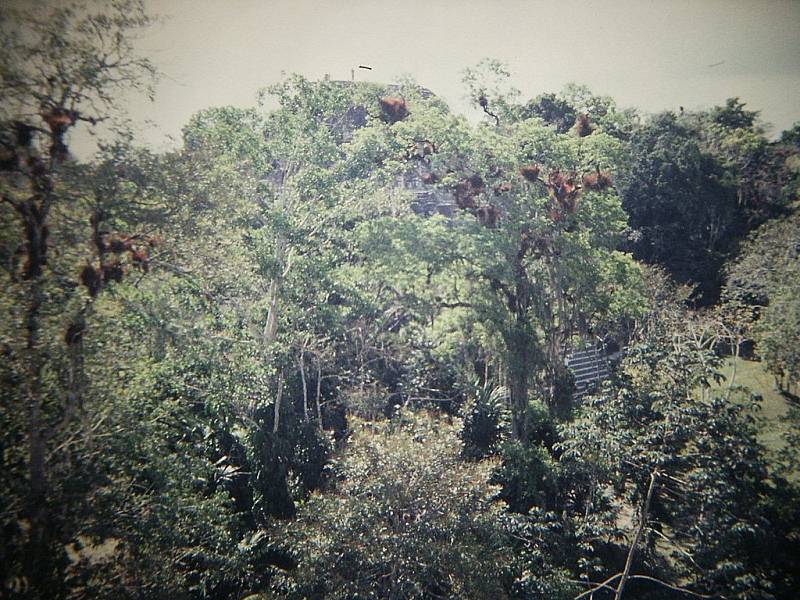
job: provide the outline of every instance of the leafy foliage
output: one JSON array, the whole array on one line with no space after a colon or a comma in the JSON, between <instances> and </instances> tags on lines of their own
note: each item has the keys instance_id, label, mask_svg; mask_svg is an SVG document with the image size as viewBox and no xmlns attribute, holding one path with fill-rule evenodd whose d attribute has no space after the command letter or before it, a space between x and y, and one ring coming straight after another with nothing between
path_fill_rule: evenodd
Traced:
<instances>
[{"instance_id":1,"label":"leafy foliage","mask_svg":"<svg viewBox=\"0 0 800 600\"><path fill-rule=\"evenodd\" d=\"M646 526L640 568L654 577L686 581L688 589L745 598L783 597L792 585L792 566L786 573L757 549L773 545L793 544L790 525L775 527L771 504L777 500L763 449L756 440L755 420L746 405L710 394L709 384L717 374L718 360L679 329L671 334L658 327L643 343L632 350L617 380L584 406L577 420L563 428L563 460L592 463L599 468L600 485L612 486L626 503L639 507L639 525ZM653 504L642 507L649 480L656 481ZM620 523L619 514L606 527Z\"/></svg>"},{"instance_id":2,"label":"leafy foliage","mask_svg":"<svg viewBox=\"0 0 800 600\"><path fill-rule=\"evenodd\" d=\"M277 585L287 597L354 598L505 597L500 580L501 549L498 528L502 513L500 505L492 500L495 490L489 483L492 466L490 462L463 462L458 455L458 422L448 423L430 416L400 413L391 422L355 424L347 453L333 465L338 481L335 492L312 496L285 534L294 544L300 562L296 574Z\"/></svg>"},{"instance_id":3,"label":"leafy foliage","mask_svg":"<svg viewBox=\"0 0 800 600\"><path fill-rule=\"evenodd\" d=\"M798 227L800 222L796 211L784 219L767 222L754 232L746 241L739 257L730 267L728 275L728 291L731 302L739 302L756 307L758 315L753 331L759 354L763 357L782 389L790 390L800 379L800 357L797 353L797 337L800 306L798 302L800 280Z\"/></svg>"},{"instance_id":4,"label":"leafy foliage","mask_svg":"<svg viewBox=\"0 0 800 600\"><path fill-rule=\"evenodd\" d=\"M797 164L797 127L773 143L738 98L709 111L641 119L579 85L522 102L504 65L490 59L465 72L464 82L484 120L472 123L410 80L389 86L288 77L260 92L256 107L207 107L185 124L182 147L164 154L136 147L129 132L115 129L93 159L81 163L69 155L69 133L116 117L115 102L123 88L151 92L156 69L133 51L136 32L154 21L137 0L115 0L109 4L67 3L35 12L0 7L0 91L0 260L4 282L0 305L0 450L0 596L12 598L471 598L562 599L607 594L656 599L694 593L735 598L788 598L797 587L797 433L790 426L783 452L770 463L756 439L758 400L737 386L714 386L724 350L737 354L747 336L787 390L798 381ZM577 405L564 359L571 348L599 337L629 346L611 381ZM691 293L670 281L697 283L704 302L715 301L724 264L757 226L730 267L724 305L702 313L686 309Z\"/></svg>"}]
</instances>

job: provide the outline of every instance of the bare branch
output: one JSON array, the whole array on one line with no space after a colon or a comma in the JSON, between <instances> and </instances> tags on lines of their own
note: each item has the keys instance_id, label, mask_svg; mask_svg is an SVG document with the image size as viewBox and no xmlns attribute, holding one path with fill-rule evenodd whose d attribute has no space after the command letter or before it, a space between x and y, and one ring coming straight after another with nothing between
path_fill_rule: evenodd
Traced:
<instances>
[{"instance_id":1,"label":"bare branch","mask_svg":"<svg viewBox=\"0 0 800 600\"><path fill-rule=\"evenodd\" d=\"M726 600L725 596L718 594L714 594L708 595L697 592L678 586L669 583L651 576L643 575L633 575L628 577L631 579L639 579L653 582L678 592L694 596L700 598L718 598L722 600Z\"/></svg>"},{"instance_id":2,"label":"bare branch","mask_svg":"<svg viewBox=\"0 0 800 600\"><path fill-rule=\"evenodd\" d=\"M640 523L630 547L620 582L615 595L615 600L621 600L626 582L629 576L636 550L639 544L648 520L650 506L658 478L659 472L655 469L650 475L650 482L640 517Z\"/></svg>"},{"instance_id":3,"label":"bare branch","mask_svg":"<svg viewBox=\"0 0 800 600\"><path fill-rule=\"evenodd\" d=\"M622 576L622 573L617 573L609 578L603 582L595 585L590 589L583 592L574 598L574 600L578 600L581 598L592 595L592 594L600 589L608 589L615 592L618 591L613 587L609 584L616 579Z\"/></svg>"}]
</instances>

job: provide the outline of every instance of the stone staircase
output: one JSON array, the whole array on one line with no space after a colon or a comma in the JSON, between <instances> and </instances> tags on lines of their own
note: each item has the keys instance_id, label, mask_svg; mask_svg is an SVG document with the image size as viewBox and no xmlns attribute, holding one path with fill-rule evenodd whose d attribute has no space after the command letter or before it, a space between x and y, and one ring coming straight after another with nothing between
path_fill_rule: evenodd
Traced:
<instances>
[{"instance_id":1,"label":"stone staircase","mask_svg":"<svg viewBox=\"0 0 800 600\"><path fill-rule=\"evenodd\" d=\"M593 390L603 381L609 378L611 373L609 362L611 358L605 351L604 347L600 345L572 351L567 357L566 365L575 378L575 388L574 399L579 400Z\"/></svg>"}]
</instances>

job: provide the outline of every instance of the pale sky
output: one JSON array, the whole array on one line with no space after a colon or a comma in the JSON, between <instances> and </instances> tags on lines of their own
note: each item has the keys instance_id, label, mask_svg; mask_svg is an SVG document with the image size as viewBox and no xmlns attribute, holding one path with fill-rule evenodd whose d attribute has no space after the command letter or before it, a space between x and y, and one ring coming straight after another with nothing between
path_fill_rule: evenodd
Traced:
<instances>
[{"instance_id":1,"label":"pale sky","mask_svg":"<svg viewBox=\"0 0 800 600\"><path fill-rule=\"evenodd\" d=\"M513 74L512 82L526 98L548 91L557 92L570 82L586 84L596 93L611 95L622 107L635 106L648 113L683 106L688 110L722 104L727 97L738 96L752 109L760 110L775 134L800 120L800 1L689 0L681 1L609 0L605 1L465 0L148 0L149 10L166 18L143 35L138 45L164 73L153 104L140 98L124 103L135 120L152 119L156 126L142 132L142 141L164 148L170 135L179 138L181 128L196 110L219 105L253 106L257 89L279 80L282 71L314 78L350 79L350 70L362 63L373 67L372 72L356 70L356 79L389 83L406 73L448 101L454 110L465 111L462 71L487 56L506 62Z\"/></svg>"}]
</instances>

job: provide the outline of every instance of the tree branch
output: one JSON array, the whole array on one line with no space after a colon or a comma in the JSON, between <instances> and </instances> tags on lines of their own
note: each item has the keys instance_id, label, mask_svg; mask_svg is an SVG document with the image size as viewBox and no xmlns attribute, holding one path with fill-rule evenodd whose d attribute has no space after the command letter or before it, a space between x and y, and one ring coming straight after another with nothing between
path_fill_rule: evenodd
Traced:
<instances>
[{"instance_id":1,"label":"tree branch","mask_svg":"<svg viewBox=\"0 0 800 600\"><path fill-rule=\"evenodd\" d=\"M678 586L669 583L651 576L643 575L631 575L628 579L640 579L657 583L672 590L701 598L718 598L722 600L726 600L726 597L719 594L714 594L708 595L697 592Z\"/></svg>"},{"instance_id":2,"label":"tree branch","mask_svg":"<svg viewBox=\"0 0 800 600\"><path fill-rule=\"evenodd\" d=\"M659 474L655 469L650 475L650 482L640 518L640 522L633 541L630 547L620 582L615 595L615 600L620 600L624 591L624 587L630 575L630 572L635 555L636 549L639 544L648 520L650 506Z\"/></svg>"},{"instance_id":3,"label":"tree branch","mask_svg":"<svg viewBox=\"0 0 800 600\"><path fill-rule=\"evenodd\" d=\"M610 583L621 576L623 573L617 573L603 582L598 584L594 584L592 588L583 592L574 598L574 600L578 600L583 597L592 595L595 592L600 589L609 589L616 592L616 588L612 587Z\"/></svg>"}]
</instances>

